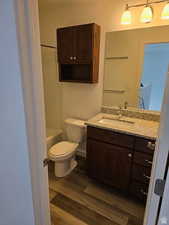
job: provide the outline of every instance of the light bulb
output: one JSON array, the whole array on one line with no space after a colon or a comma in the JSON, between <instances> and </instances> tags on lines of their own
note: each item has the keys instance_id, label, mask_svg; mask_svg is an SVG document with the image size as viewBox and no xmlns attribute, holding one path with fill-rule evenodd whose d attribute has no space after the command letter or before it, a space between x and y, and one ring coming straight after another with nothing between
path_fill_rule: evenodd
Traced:
<instances>
[{"instance_id":1,"label":"light bulb","mask_svg":"<svg viewBox=\"0 0 169 225\"><path fill-rule=\"evenodd\" d=\"M131 24L132 20L132 16L130 11L131 10L127 9L123 12L121 19L121 24L126 25Z\"/></svg>"},{"instance_id":2,"label":"light bulb","mask_svg":"<svg viewBox=\"0 0 169 225\"><path fill-rule=\"evenodd\" d=\"M169 19L169 3L167 3L164 7L161 14L161 19L165 20Z\"/></svg>"},{"instance_id":3,"label":"light bulb","mask_svg":"<svg viewBox=\"0 0 169 225\"><path fill-rule=\"evenodd\" d=\"M145 23L151 22L153 17L153 11L151 7L147 5L146 8L145 6L141 14L140 21L140 22Z\"/></svg>"}]
</instances>

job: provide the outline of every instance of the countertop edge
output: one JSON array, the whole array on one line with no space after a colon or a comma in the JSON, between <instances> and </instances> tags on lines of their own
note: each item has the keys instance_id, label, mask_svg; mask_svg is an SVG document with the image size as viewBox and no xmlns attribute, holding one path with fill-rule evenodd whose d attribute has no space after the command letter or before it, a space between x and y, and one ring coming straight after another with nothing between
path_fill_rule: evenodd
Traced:
<instances>
[{"instance_id":1,"label":"countertop edge","mask_svg":"<svg viewBox=\"0 0 169 225\"><path fill-rule=\"evenodd\" d=\"M136 133L123 130L118 129L111 127L111 128L109 127L98 124L99 123L90 122L87 121L86 123L85 121L85 125L97 128L108 130L117 132L130 135L143 138L148 139L155 140L158 138L156 137L148 136Z\"/></svg>"}]
</instances>

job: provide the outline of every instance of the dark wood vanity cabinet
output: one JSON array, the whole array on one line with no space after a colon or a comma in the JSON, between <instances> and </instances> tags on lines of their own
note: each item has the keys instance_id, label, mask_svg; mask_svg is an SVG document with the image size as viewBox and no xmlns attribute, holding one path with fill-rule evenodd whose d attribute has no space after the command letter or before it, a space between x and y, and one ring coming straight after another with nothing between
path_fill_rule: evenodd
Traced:
<instances>
[{"instance_id":1,"label":"dark wood vanity cabinet","mask_svg":"<svg viewBox=\"0 0 169 225\"><path fill-rule=\"evenodd\" d=\"M148 144L150 140L129 135L98 128L87 126L87 170L89 176L100 181L110 185L134 196L142 200L146 199L148 189L152 163L153 155L153 150L149 149ZM151 143L155 143L152 140Z\"/></svg>"},{"instance_id":2,"label":"dark wood vanity cabinet","mask_svg":"<svg viewBox=\"0 0 169 225\"><path fill-rule=\"evenodd\" d=\"M88 174L89 176L97 179L111 185L124 191L128 190L129 186L130 178L130 173L132 164L132 160L133 150L132 151L133 143L133 137L126 135L121 134L106 130L92 127L87 127L87 154Z\"/></svg>"},{"instance_id":3,"label":"dark wood vanity cabinet","mask_svg":"<svg viewBox=\"0 0 169 225\"><path fill-rule=\"evenodd\" d=\"M88 139L87 146L88 151L87 151L88 173L90 176L106 183L114 186L123 190L125 190L128 188L130 176L131 163L131 159L130 155L132 154L130 150L127 150L122 147L114 146L110 144L97 141L90 139Z\"/></svg>"},{"instance_id":4,"label":"dark wood vanity cabinet","mask_svg":"<svg viewBox=\"0 0 169 225\"><path fill-rule=\"evenodd\" d=\"M94 83L98 82L99 62L100 37L100 26L94 24L88 24L68 27L62 28L57 29L57 45L58 51L59 73L60 81L73 82L79 82Z\"/></svg>"}]
</instances>

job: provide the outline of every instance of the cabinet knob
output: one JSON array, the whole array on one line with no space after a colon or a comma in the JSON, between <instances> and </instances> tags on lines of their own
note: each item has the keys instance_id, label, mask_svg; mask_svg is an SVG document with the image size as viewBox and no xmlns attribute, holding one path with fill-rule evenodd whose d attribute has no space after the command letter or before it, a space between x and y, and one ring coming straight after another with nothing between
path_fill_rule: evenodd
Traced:
<instances>
[{"instance_id":1,"label":"cabinet knob","mask_svg":"<svg viewBox=\"0 0 169 225\"><path fill-rule=\"evenodd\" d=\"M142 195L147 196L149 194L147 193L142 189L140 190L141 194L144 194Z\"/></svg>"},{"instance_id":2,"label":"cabinet knob","mask_svg":"<svg viewBox=\"0 0 169 225\"><path fill-rule=\"evenodd\" d=\"M150 177L145 174L143 174L144 178L148 179L149 181L150 179Z\"/></svg>"},{"instance_id":3,"label":"cabinet knob","mask_svg":"<svg viewBox=\"0 0 169 225\"><path fill-rule=\"evenodd\" d=\"M73 59L76 60L76 56L74 56Z\"/></svg>"},{"instance_id":4,"label":"cabinet knob","mask_svg":"<svg viewBox=\"0 0 169 225\"><path fill-rule=\"evenodd\" d=\"M152 161L146 159L145 162L151 165L152 165Z\"/></svg>"},{"instance_id":5,"label":"cabinet knob","mask_svg":"<svg viewBox=\"0 0 169 225\"><path fill-rule=\"evenodd\" d=\"M70 60L73 60L73 57L71 55Z\"/></svg>"},{"instance_id":6,"label":"cabinet knob","mask_svg":"<svg viewBox=\"0 0 169 225\"><path fill-rule=\"evenodd\" d=\"M147 143L147 147L152 150L156 149L155 148L155 144L150 141Z\"/></svg>"},{"instance_id":7,"label":"cabinet knob","mask_svg":"<svg viewBox=\"0 0 169 225\"><path fill-rule=\"evenodd\" d=\"M128 157L131 158L132 156L131 152L130 154L129 152Z\"/></svg>"}]
</instances>

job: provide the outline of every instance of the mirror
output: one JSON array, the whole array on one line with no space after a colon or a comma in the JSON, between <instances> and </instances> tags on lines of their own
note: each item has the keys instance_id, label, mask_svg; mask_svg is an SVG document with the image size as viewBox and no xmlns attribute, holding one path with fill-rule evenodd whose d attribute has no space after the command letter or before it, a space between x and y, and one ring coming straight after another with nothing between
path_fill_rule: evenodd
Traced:
<instances>
[{"instance_id":1,"label":"mirror","mask_svg":"<svg viewBox=\"0 0 169 225\"><path fill-rule=\"evenodd\" d=\"M147 110L160 111L161 109L162 102L169 62L169 26L159 26L161 27L156 27L110 32L106 34L105 66L104 73L103 102L103 106L123 106L126 102L129 107L133 107Z\"/></svg>"}]
</instances>

